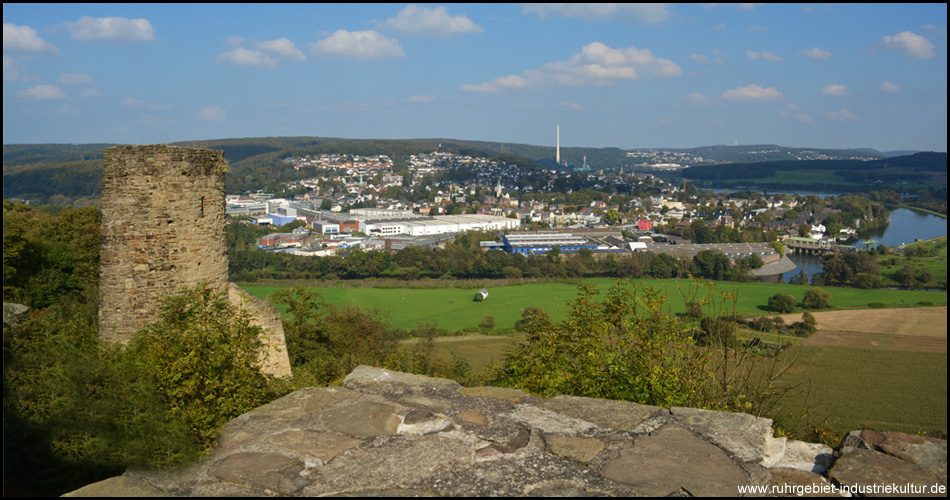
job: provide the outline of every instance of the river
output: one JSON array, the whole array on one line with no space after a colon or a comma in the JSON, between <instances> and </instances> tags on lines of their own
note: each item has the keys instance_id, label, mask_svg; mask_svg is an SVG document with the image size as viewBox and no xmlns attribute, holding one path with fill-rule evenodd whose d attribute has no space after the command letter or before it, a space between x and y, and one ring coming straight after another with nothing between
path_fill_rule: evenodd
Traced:
<instances>
[{"instance_id":1,"label":"river","mask_svg":"<svg viewBox=\"0 0 950 500\"><path fill-rule=\"evenodd\" d=\"M947 219L914 211L909 209L899 208L890 212L890 224L881 232L863 237L862 240L871 239L877 241L874 246L882 244L890 248L904 244L913 242L917 239L925 240L947 235ZM822 272L820 257L813 255L807 255L790 253L789 258L797 265L796 269L783 274L785 282L803 270L808 274L809 278L814 274Z\"/></svg>"}]
</instances>

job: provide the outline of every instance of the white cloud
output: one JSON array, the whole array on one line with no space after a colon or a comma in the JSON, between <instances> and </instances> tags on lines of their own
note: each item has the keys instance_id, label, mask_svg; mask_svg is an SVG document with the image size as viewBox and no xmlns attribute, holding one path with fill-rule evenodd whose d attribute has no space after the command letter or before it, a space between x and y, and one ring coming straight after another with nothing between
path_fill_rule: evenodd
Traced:
<instances>
[{"instance_id":1,"label":"white cloud","mask_svg":"<svg viewBox=\"0 0 950 500\"><path fill-rule=\"evenodd\" d=\"M236 36L230 36L223 41L226 45L234 47L238 46L243 45L249 41L248 39L242 37Z\"/></svg>"},{"instance_id":2,"label":"white cloud","mask_svg":"<svg viewBox=\"0 0 950 500\"><path fill-rule=\"evenodd\" d=\"M547 63L536 69L528 70L519 75L510 75L496 78L487 83L463 85L460 89L470 92L497 92L505 89L522 88L534 88L545 86L605 85L620 80L634 80L640 78L641 73L655 77L682 77L682 69L670 60L657 58L649 49L638 49L634 47L623 49L615 49L599 42L594 42L583 47L580 53L573 55L569 60Z\"/></svg>"},{"instance_id":3,"label":"white cloud","mask_svg":"<svg viewBox=\"0 0 950 500\"><path fill-rule=\"evenodd\" d=\"M715 31L723 31L727 28L726 27L725 23L719 23L719 24L712 26L711 29Z\"/></svg>"},{"instance_id":4,"label":"white cloud","mask_svg":"<svg viewBox=\"0 0 950 500\"><path fill-rule=\"evenodd\" d=\"M900 92L900 87L897 85L889 81L884 81L881 85L880 89L885 92L895 93Z\"/></svg>"},{"instance_id":5,"label":"white cloud","mask_svg":"<svg viewBox=\"0 0 950 500\"><path fill-rule=\"evenodd\" d=\"M96 85L93 79L90 75L79 73L61 73L58 78L58 82L62 85L70 86L79 85L85 85L89 86Z\"/></svg>"},{"instance_id":6,"label":"white cloud","mask_svg":"<svg viewBox=\"0 0 950 500\"><path fill-rule=\"evenodd\" d=\"M747 50L746 53L747 57L752 60L763 60L777 62L783 62L784 59L771 52L767 51L758 52L758 51Z\"/></svg>"},{"instance_id":7,"label":"white cloud","mask_svg":"<svg viewBox=\"0 0 950 500\"><path fill-rule=\"evenodd\" d=\"M835 96L845 96L849 94L849 90L846 86L838 84L834 84L826 86L822 90L822 94L826 95Z\"/></svg>"},{"instance_id":8,"label":"white cloud","mask_svg":"<svg viewBox=\"0 0 950 500\"><path fill-rule=\"evenodd\" d=\"M38 36L36 31L27 26L20 26L10 23L3 23L3 51L31 52L46 53L57 56L60 52L58 48Z\"/></svg>"},{"instance_id":9,"label":"white cloud","mask_svg":"<svg viewBox=\"0 0 950 500\"><path fill-rule=\"evenodd\" d=\"M101 96L100 92L93 88L85 88L80 92L80 96L84 98L93 98Z\"/></svg>"},{"instance_id":10,"label":"white cloud","mask_svg":"<svg viewBox=\"0 0 950 500\"><path fill-rule=\"evenodd\" d=\"M814 60L822 60L831 58L834 56L831 52L820 49L814 46L813 48L805 50L799 51L796 53L802 56L807 57Z\"/></svg>"},{"instance_id":11,"label":"white cloud","mask_svg":"<svg viewBox=\"0 0 950 500\"><path fill-rule=\"evenodd\" d=\"M689 103L693 105L702 105L708 103L709 99L705 96L699 93L691 93L684 96L679 100Z\"/></svg>"},{"instance_id":12,"label":"white cloud","mask_svg":"<svg viewBox=\"0 0 950 500\"><path fill-rule=\"evenodd\" d=\"M271 69L276 67L276 62L270 57L262 52L249 50L242 47L238 47L222 54L217 58L216 62L225 62L237 65L256 67L262 69Z\"/></svg>"},{"instance_id":13,"label":"white cloud","mask_svg":"<svg viewBox=\"0 0 950 500\"><path fill-rule=\"evenodd\" d=\"M120 105L125 108L132 109L139 109L156 111L161 110L167 110L172 108L172 106L152 103L132 98L126 98L120 102Z\"/></svg>"},{"instance_id":14,"label":"white cloud","mask_svg":"<svg viewBox=\"0 0 950 500\"><path fill-rule=\"evenodd\" d=\"M591 20L624 19L649 24L656 24L667 20L671 15L668 9L668 4L650 4L600 3L549 3L547 4L528 4L522 5L522 14L534 14L543 20L554 17L577 18Z\"/></svg>"},{"instance_id":15,"label":"white cloud","mask_svg":"<svg viewBox=\"0 0 950 500\"><path fill-rule=\"evenodd\" d=\"M40 85L20 92L19 95L30 99L39 100L54 100L63 99L67 96L64 91L58 87L53 85Z\"/></svg>"},{"instance_id":16,"label":"white cloud","mask_svg":"<svg viewBox=\"0 0 950 500\"><path fill-rule=\"evenodd\" d=\"M223 121L226 117L226 111L222 108L218 106L214 106L212 107L207 107L201 110L197 114L197 119L207 121Z\"/></svg>"},{"instance_id":17,"label":"white cloud","mask_svg":"<svg viewBox=\"0 0 950 500\"><path fill-rule=\"evenodd\" d=\"M723 99L745 101L771 101L784 99L784 95L774 87L764 88L756 84L755 84L728 90L723 92L721 96Z\"/></svg>"},{"instance_id":18,"label":"white cloud","mask_svg":"<svg viewBox=\"0 0 950 500\"><path fill-rule=\"evenodd\" d=\"M893 36L884 36L880 47L889 50L903 52L905 56L915 59L929 59L935 57L934 48L934 44L925 38L909 31L905 31Z\"/></svg>"},{"instance_id":19,"label":"white cloud","mask_svg":"<svg viewBox=\"0 0 950 500\"><path fill-rule=\"evenodd\" d=\"M456 35L485 31L464 15L453 16L449 15L445 7L430 8L410 5L401 10L395 17L387 19L383 25L408 34L419 34L437 38L446 38Z\"/></svg>"},{"instance_id":20,"label":"white cloud","mask_svg":"<svg viewBox=\"0 0 950 500\"><path fill-rule=\"evenodd\" d=\"M311 54L323 57L349 58L366 60L401 59L407 57L396 39L389 38L373 30L351 32L344 30L338 30L330 36L315 43L307 44Z\"/></svg>"},{"instance_id":21,"label":"white cloud","mask_svg":"<svg viewBox=\"0 0 950 500\"><path fill-rule=\"evenodd\" d=\"M586 110L586 106L580 104L567 102L563 102L562 101L561 106L571 110L578 111Z\"/></svg>"},{"instance_id":22,"label":"white cloud","mask_svg":"<svg viewBox=\"0 0 950 500\"><path fill-rule=\"evenodd\" d=\"M804 123L811 123L813 122L813 118L811 115L807 114L795 114L793 117L794 120Z\"/></svg>"},{"instance_id":23,"label":"white cloud","mask_svg":"<svg viewBox=\"0 0 950 500\"><path fill-rule=\"evenodd\" d=\"M259 49L279 55L283 57L302 61L306 61L307 59L301 50L295 47L294 42L286 38L281 38L273 40L262 42L257 45Z\"/></svg>"},{"instance_id":24,"label":"white cloud","mask_svg":"<svg viewBox=\"0 0 950 500\"><path fill-rule=\"evenodd\" d=\"M857 116L853 115L850 111L846 109L842 109L841 111L822 112L828 119L837 120L853 120L857 119Z\"/></svg>"},{"instance_id":25,"label":"white cloud","mask_svg":"<svg viewBox=\"0 0 950 500\"><path fill-rule=\"evenodd\" d=\"M428 95L414 95L407 98L408 101L416 103L424 103L433 102L435 99L435 97Z\"/></svg>"},{"instance_id":26,"label":"white cloud","mask_svg":"<svg viewBox=\"0 0 950 500\"><path fill-rule=\"evenodd\" d=\"M118 17L96 18L82 16L78 21L63 23L71 33L72 38L83 41L101 41L134 42L150 41L154 40L154 30L150 22L145 19L130 19Z\"/></svg>"},{"instance_id":27,"label":"white cloud","mask_svg":"<svg viewBox=\"0 0 950 500\"><path fill-rule=\"evenodd\" d=\"M27 80L25 73L25 66L14 58L5 54L3 56L3 81Z\"/></svg>"}]
</instances>

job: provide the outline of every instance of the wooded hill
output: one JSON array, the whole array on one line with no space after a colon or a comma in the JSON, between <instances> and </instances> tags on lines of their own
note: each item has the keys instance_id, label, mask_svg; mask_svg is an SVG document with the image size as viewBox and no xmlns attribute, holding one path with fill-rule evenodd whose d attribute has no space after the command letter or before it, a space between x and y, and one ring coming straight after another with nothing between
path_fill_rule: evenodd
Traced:
<instances>
[{"instance_id":1,"label":"wooded hill","mask_svg":"<svg viewBox=\"0 0 950 500\"><path fill-rule=\"evenodd\" d=\"M370 140L322 137L264 137L178 142L177 146L202 147L223 150L230 164L227 192L236 193L260 189L273 190L280 184L303 176L279 161L285 158L330 153L358 155L386 154L393 159L397 171L406 167L410 155L438 150L479 157L492 157L527 168L555 168L555 147L439 138L395 140ZM3 198L24 198L36 204L84 205L92 202L101 195L102 150L115 144L15 144L3 146ZM735 164L687 168L687 179L746 179L751 174L763 175L792 166L848 171L857 177L868 163L854 160L791 161L787 159L806 149L766 145L762 146L715 146L676 150L703 157L711 161L731 161ZM593 148L561 147L561 159L573 165L581 164L585 156L593 169L609 171L630 166L632 162L620 148ZM946 169L946 153L921 153L904 160L891 158L876 161L932 172ZM812 150L831 156L882 158L884 154L863 150ZM757 159L785 160L761 164L738 163L753 156Z\"/></svg>"}]
</instances>

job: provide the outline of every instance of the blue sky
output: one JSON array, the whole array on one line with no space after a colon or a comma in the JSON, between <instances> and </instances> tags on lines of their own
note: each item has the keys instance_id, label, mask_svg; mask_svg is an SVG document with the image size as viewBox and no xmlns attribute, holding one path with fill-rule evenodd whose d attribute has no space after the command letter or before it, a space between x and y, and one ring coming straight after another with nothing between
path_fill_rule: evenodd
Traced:
<instances>
[{"instance_id":1,"label":"blue sky","mask_svg":"<svg viewBox=\"0 0 950 500\"><path fill-rule=\"evenodd\" d=\"M309 136L360 138L451 138L554 146L556 125L560 125L562 147L679 148L725 144L773 144L804 147L947 151L947 4L354 4L338 5L172 4L3 4L3 143L104 142L139 144L240 137Z\"/></svg>"}]
</instances>

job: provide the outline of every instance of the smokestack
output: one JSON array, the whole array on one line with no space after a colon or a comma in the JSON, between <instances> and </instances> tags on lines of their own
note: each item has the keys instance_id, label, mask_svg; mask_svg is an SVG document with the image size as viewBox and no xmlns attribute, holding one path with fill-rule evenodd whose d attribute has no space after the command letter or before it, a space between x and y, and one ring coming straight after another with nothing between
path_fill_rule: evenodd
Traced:
<instances>
[{"instance_id":1,"label":"smokestack","mask_svg":"<svg viewBox=\"0 0 950 500\"><path fill-rule=\"evenodd\" d=\"M556 162L559 166L560 164L560 152L559 147L560 149L559 134L559 125L557 125L557 137L556 158Z\"/></svg>"}]
</instances>

